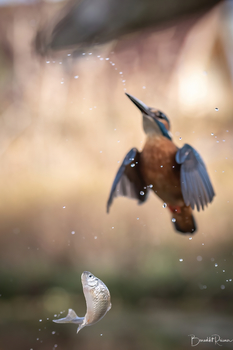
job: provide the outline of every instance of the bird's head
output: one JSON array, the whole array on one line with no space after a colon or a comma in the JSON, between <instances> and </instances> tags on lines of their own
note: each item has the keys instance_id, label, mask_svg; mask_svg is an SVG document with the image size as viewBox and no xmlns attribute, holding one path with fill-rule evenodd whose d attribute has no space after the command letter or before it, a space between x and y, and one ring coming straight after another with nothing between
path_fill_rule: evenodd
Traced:
<instances>
[{"instance_id":1,"label":"bird's head","mask_svg":"<svg viewBox=\"0 0 233 350\"><path fill-rule=\"evenodd\" d=\"M151 108L144 104L143 102L138 99L127 93L126 94L129 98L139 109L142 113L143 117L143 127L146 134L151 134L162 135L168 138L169 139L171 139L170 127L170 123L168 119L165 114L158 110L154 108Z\"/></svg>"}]
</instances>

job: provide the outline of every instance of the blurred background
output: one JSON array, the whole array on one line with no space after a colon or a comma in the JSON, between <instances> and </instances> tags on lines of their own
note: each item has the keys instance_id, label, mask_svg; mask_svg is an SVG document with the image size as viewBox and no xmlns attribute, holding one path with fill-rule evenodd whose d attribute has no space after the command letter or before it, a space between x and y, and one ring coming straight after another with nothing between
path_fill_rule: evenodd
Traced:
<instances>
[{"instance_id":1,"label":"blurred background","mask_svg":"<svg viewBox=\"0 0 233 350\"><path fill-rule=\"evenodd\" d=\"M0 1L0 218L0 350L23 349L120 349L186 349L191 346L190 333L204 339L216 333L223 339L233 339L233 280L233 223L232 219L233 137L233 85L233 7L230 0L213 6L163 20L157 25L151 21L150 26L139 26L130 31L115 32L110 41L105 37L100 45L80 44L71 48L61 47L57 52L42 44L54 25L67 8L66 1ZM136 201L118 197L112 205L110 213L106 215L106 203L115 174L126 153L133 147L142 148L145 140L140 113L125 95L126 91L151 106L162 110L170 119L174 142L179 146L189 143L200 152L207 166L216 194L213 203L203 212L194 212L199 231L193 236L182 236L174 231L170 214L153 192L145 204L138 206ZM83 270L88 270L105 282L112 295L112 309L99 323L76 334L76 325L56 325L50 320L72 307L80 317L86 312L80 277ZM200 343L197 349L213 349L214 343ZM233 346L225 343L224 348Z\"/></svg>"}]
</instances>

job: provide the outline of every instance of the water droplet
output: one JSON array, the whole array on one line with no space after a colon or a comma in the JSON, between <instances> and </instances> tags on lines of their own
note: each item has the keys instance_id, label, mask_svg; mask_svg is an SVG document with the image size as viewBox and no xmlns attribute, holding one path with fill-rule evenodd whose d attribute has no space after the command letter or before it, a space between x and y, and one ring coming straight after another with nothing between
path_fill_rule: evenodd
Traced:
<instances>
[{"instance_id":1,"label":"water droplet","mask_svg":"<svg viewBox=\"0 0 233 350\"><path fill-rule=\"evenodd\" d=\"M211 136L215 135L213 134L215 133L211 133Z\"/></svg>"},{"instance_id":2,"label":"water droplet","mask_svg":"<svg viewBox=\"0 0 233 350\"><path fill-rule=\"evenodd\" d=\"M144 89L146 89L146 86L141 87Z\"/></svg>"},{"instance_id":3,"label":"water droplet","mask_svg":"<svg viewBox=\"0 0 233 350\"><path fill-rule=\"evenodd\" d=\"M153 188L153 185L151 184L148 186L151 188Z\"/></svg>"},{"instance_id":4,"label":"water droplet","mask_svg":"<svg viewBox=\"0 0 233 350\"><path fill-rule=\"evenodd\" d=\"M76 79L78 79L79 76L77 75L73 77Z\"/></svg>"},{"instance_id":5,"label":"water droplet","mask_svg":"<svg viewBox=\"0 0 233 350\"><path fill-rule=\"evenodd\" d=\"M215 108L215 111L219 111L219 108Z\"/></svg>"},{"instance_id":6,"label":"water droplet","mask_svg":"<svg viewBox=\"0 0 233 350\"><path fill-rule=\"evenodd\" d=\"M57 331L52 331L53 336L56 332Z\"/></svg>"},{"instance_id":7,"label":"water droplet","mask_svg":"<svg viewBox=\"0 0 233 350\"><path fill-rule=\"evenodd\" d=\"M144 195L145 194L144 191L140 191L140 195Z\"/></svg>"},{"instance_id":8,"label":"water droplet","mask_svg":"<svg viewBox=\"0 0 233 350\"><path fill-rule=\"evenodd\" d=\"M71 56L71 54L67 54L67 56Z\"/></svg>"},{"instance_id":9,"label":"water droplet","mask_svg":"<svg viewBox=\"0 0 233 350\"><path fill-rule=\"evenodd\" d=\"M112 63L112 66L115 66L115 63Z\"/></svg>"},{"instance_id":10,"label":"water droplet","mask_svg":"<svg viewBox=\"0 0 233 350\"><path fill-rule=\"evenodd\" d=\"M95 241L97 238L97 236L94 236Z\"/></svg>"},{"instance_id":11,"label":"water droplet","mask_svg":"<svg viewBox=\"0 0 233 350\"><path fill-rule=\"evenodd\" d=\"M59 62L59 64L62 64L62 62Z\"/></svg>"},{"instance_id":12,"label":"water droplet","mask_svg":"<svg viewBox=\"0 0 233 350\"><path fill-rule=\"evenodd\" d=\"M49 60L45 62L47 63L47 64L51 62Z\"/></svg>"},{"instance_id":13,"label":"water droplet","mask_svg":"<svg viewBox=\"0 0 233 350\"><path fill-rule=\"evenodd\" d=\"M89 55L92 55L92 53L89 53Z\"/></svg>"},{"instance_id":14,"label":"water droplet","mask_svg":"<svg viewBox=\"0 0 233 350\"><path fill-rule=\"evenodd\" d=\"M102 151L99 152L102 153Z\"/></svg>"},{"instance_id":15,"label":"water droplet","mask_svg":"<svg viewBox=\"0 0 233 350\"><path fill-rule=\"evenodd\" d=\"M100 334L100 336L103 336L103 334Z\"/></svg>"},{"instance_id":16,"label":"water droplet","mask_svg":"<svg viewBox=\"0 0 233 350\"><path fill-rule=\"evenodd\" d=\"M163 208L166 208L167 206L167 204L165 202L163 205Z\"/></svg>"},{"instance_id":17,"label":"water droplet","mask_svg":"<svg viewBox=\"0 0 233 350\"><path fill-rule=\"evenodd\" d=\"M178 260L181 262L183 262L183 259L181 258Z\"/></svg>"},{"instance_id":18,"label":"water droplet","mask_svg":"<svg viewBox=\"0 0 233 350\"><path fill-rule=\"evenodd\" d=\"M225 272L225 270L222 271Z\"/></svg>"},{"instance_id":19,"label":"water droplet","mask_svg":"<svg viewBox=\"0 0 233 350\"><path fill-rule=\"evenodd\" d=\"M124 72L119 72L120 75L124 74L122 73Z\"/></svg>"},{"instance_id":20,"label":"water droplet","mask_svg":"<svg viewBox=\"0 0 233 350\"><path fill-rule=\"evenodd\" d=\"M172 218L172 221L173 223L177 221L176 220L175 218Z\"/></svg>"},{"instance_id":21,"label":"water droplet","mask_svg":"<svg viewBox=\"0 0 233 350\"><path fill-rule=\"evenodd\" d=\"M64 84L64 81L62 81L61 84Z\"/></svg>"},{"instance_id":22,"label":"water droplet","mask_svg":"<svg viewBox=\"0 0 233 350\"><path fill-rule=\"evenodd\" d=\"M111 228L114 229L114 227Z\"/></svg>"},{"instance_id":23,"label":"water droplet","mask_svg":"<svg viewBox=\"0 0 233 350\"><path fill-rule=\"evenodd\" d=\"M218 265L219 264L215 263L215 267L218 267Z\"/></svg>"},{"instance_id":24,"label":"water droplet","mask_svg":"<svg viewBox=\"0 0 233 350\"><path fill-rule=\"evenodd\" d=\"M103 60L103 58L100 58L100 60Z\"/></svg>"},{"instance_id":25,"label":"water droplet","mask_svg":"<svg viewBox=\"0 0 233 350\"><path fill-rule=\"evenodd\" d=\"M221 289L224 290L225 289L225 285L221 285Z\"/></svg>"},{"instance_id":26,"label":"water droplet","mask_svg":"<svg viewBox=\"0 0 233 350\"><path fill-rule=\"evenodd\" d=\"M182 140L182 137L180 137L179 140Z\"/></svg>"},{"instance_id":27,"label":"water droplet","mask_svg":"<svg viewBox=\"0 0 233 350\"><path fill-rule=\"evenodd\" d=\"M163 165L159 166L162 168L163 168Z\"/></svg>"},{"instance_id":28,"label":"water droplet","mask_svg":"<svg viewBox=\"0 0 233 350\"><path fill-rule=\"evenodd\" d=\"M229 282L233 281L231 280L233 279L229 279Z\"/></svg>"},{"instance_id":29,"label":"water droplet","mask_svg":"<svg viewBox=\"0 0 233 350\"><path fill-rule=\"evenodd\" d=\"M204 246L204 243L201 244Z\"/></svg>"},{"instance_id":30,"label":"water droplet","mask_svg":"<svg viewBox=\"0 0 233 350\"><path fill-rule=\"evenodd\" d=\"M106 60L109 60L109 58L106 58Z\"/></svg>"},{"instance_id":31,"label":"water droplet","mask_svg":"<svg viewBox=\"0 0 233 350\"><path fill-rule=\"evenodd\" d=\"M197 261L202 261L202 256L197 256Z\"/></svg>"},{"instance_id":32,"label":"water droplet","mask_svg":"<svg viewBox=\"0 0 233 350\"><path fill-rule=\"evenodd\" d=\"M75 233L75 231L71 231L71 234L74 235Z\"/></svg>"},{"instance_id":33,"label":"water droplet","mask_svg":"<svg viewBox=\"0 0 233 350\"><path fill-rule=\"evenodd\" d=\"M133 163L132 162L131 167L135 167L135 163Z\"/></svg>"},{"instance_id":34,"label":"water droplet","mask_svg":"<svg viewBox=\"0 0 233 350\"><path fill-rule=\"evenodd\" d=\"M67 206L63 206L63 209L67 208L65 207Z\"/></svg>"}]
</instances>

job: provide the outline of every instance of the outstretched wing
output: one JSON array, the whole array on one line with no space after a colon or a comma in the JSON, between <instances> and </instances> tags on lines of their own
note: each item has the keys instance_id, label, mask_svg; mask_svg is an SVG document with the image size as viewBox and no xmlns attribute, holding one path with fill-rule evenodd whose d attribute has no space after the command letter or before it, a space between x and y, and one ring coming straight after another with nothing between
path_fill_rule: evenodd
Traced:
<instances>
[{"instance_id":1,"label":"outstretched wing","mask_svg":"<svg viewBox=\"0 0 233 350\"><path fill-rule=\"evenodd\" d=\"M200 210L200 206L204 211L204 207L208 205L212 201L215 194L204 163L201 157L197 151L189 145L185 144L182 148L177 151L176 158L176 162L182 166L180 171L181 175L181 188L184 200L187 206L191 205L192 209L196 206L198 211Z\"/></svg>"},{"instance_id":2,"label":"outstretched wing","mask_svg":"<svg viewBox=\"0 0 233 350\"><path fill-rule=\"evenodd\" d=\"M114 197L125 196L131 198L139 199L139 203L143 203L147 199L148 191L149 191L145 183L142 178L139 170L140 154L136 148L132 148L127 154L124 159L117 173L113 183L107 204L107 212L109 212L109 208L113 201Z\"/></svg>"}]
</instances>

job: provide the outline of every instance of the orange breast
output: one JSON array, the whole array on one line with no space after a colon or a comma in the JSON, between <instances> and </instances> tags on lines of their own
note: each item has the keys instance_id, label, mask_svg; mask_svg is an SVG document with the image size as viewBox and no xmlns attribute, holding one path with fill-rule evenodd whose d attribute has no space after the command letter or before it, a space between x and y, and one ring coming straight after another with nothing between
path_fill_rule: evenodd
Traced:
<instances>
[{"instance_id":1,"label":"orange breast","mask_svg":"<svg viewBox=\"0 0 233 350\"><path fill-rule=\"evenodd\" d=\"M143 177L147 185L153 185L153 190L162 200L168 204L177 205L184 205L183 197L181 192L180 179L180 165L176 164L175 157L177 151L177 147L170 140L165 137L149 136L140 157L140 170Z\"/></svg>"}]
</instances>

